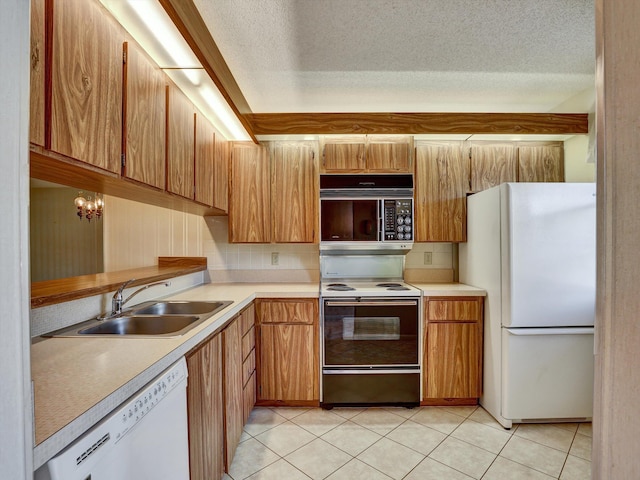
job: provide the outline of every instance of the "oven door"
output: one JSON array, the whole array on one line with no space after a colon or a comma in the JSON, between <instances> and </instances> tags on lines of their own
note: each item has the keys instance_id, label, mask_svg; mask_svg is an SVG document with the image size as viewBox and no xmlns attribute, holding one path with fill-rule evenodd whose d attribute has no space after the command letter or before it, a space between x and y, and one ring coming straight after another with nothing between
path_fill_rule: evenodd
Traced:
<instances>
[{"instance_id":1,"label":"oven door","mask_svg":"<svg viewBox=\"0 0 640 480\"><path fill-rule=\"evenodd\" d=\"M323 367L348 368L369 367L407 367L419 365L419 301L414 298L336 298L323 300Z\"/></svg>"}]
</instances>

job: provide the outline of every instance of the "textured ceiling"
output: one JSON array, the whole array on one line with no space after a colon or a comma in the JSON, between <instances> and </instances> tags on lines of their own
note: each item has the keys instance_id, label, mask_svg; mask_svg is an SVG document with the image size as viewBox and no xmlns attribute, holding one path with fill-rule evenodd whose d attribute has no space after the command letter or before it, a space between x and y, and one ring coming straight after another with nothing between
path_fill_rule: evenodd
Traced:
<instances>
[{"instance_id":1,"label":"textured ceiling","mask_svg":"<svg viewBox=\"0 0 640 480\"><path fill-rule=\"evenodd\" d=\"M194 1L253 112L427 112L431 111L508 112L588 111L593 105L595 48L594 0L200 0Z\"/></svg>"}]
</instances>

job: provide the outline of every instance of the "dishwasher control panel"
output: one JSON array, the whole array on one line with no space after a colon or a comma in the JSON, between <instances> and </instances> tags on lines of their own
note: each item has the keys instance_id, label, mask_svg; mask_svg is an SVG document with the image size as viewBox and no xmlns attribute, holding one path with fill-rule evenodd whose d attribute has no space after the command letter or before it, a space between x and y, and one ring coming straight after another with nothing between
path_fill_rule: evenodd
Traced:
<instances>
[{"instance_id":1,"label":"dishwasher control panel","mask_svg":"<svg viewBox=\"0 0 640 480\"><path fill-rule=\"evenodd\" d=\"M187 370L186 363L179 362L164 373L126 404L119 409L119 413L120 422L114 422L114 426L118 426L111 432L115 436L114 440L117 442L147 414L159 402L182 381L187 378Z\"/></svg>"}]
</instances>

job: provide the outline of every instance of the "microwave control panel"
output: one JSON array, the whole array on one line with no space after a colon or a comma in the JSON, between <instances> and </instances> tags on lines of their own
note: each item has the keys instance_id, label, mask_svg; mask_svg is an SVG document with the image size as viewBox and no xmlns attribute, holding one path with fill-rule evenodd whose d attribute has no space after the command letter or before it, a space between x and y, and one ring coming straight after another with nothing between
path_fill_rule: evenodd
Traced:
<instances>
[{"instance_id":1,"label":"microwave control panel","mask_svg":"<svg viewBox=\"0 0 640 480\"><path fill-rule=\"evenodd\" d=\"M413 225L412 218L413 208L412 199L384 199L384 240L391 241L396 240L405 241L413 239Z\"/></svg>"}]
</instances>

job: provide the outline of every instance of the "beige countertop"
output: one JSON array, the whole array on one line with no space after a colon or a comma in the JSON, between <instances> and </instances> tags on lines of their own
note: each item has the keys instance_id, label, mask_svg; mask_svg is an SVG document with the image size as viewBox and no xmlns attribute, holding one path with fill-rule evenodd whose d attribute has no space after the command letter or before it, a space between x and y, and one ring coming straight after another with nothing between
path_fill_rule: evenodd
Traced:
<instances>
[{"instance_id":1,"label":"beige countertop","mask_svg":"<svg viewBox=\"0 0 640 480\"><path fill-rule=\"evenodd\" d=\"M184 335L176 338L47 338L32 344L31 359L34 398L34 417L35 432L34 467L37 468L98 422L207 337L223 328L225 324L256 298L319 298L319 287L318 283L294 284L239 283L235 284L205 284L171 296L173 300L229 300L233 303ZM424 291L425 296L458 296L485 295L484 290L461 284L413 284Z\"/></svg>"},{"instance_id":2,"label":"beige countertop","mask_svg":"<svg viewBox=\"0 0 640 480\"><path fill-rule=\"evenodd\" d=\"M413 282L410 284L422 290L424 296L486 296L486 291L483 289L460 283L417 283Z\"/></svg>"}]
</instances>

